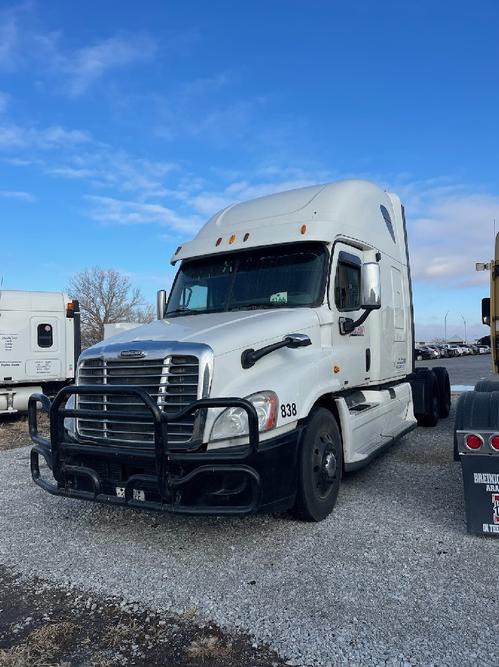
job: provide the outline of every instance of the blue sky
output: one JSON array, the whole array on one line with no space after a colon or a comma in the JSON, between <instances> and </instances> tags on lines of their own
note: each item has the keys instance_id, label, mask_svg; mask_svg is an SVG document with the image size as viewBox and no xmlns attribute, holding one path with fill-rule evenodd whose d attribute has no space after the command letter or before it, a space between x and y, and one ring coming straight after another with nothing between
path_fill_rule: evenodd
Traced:
<instances>
[{"instance_id":1,"label":"blue sky","mask_svg":"<svg viewBox=\"0 0 499 667\"><path fill-rule=\"evenodd\" d=\"M448 335L463 336L463 315L471 337L485 333L479 319L479 300L487 291L486 276L474 272L474 262L491 258L494 217L499 230L498 130L499 106L499 4L494 0L471 4L462 0L404 2L256 1L95 2L75 3L53 0L17 4L0 1L0 270L4 288L59 290L73 272L94 264L125 271L151 302L157 288L169 286L173 273L168 261L177 244L192 236L207 217L230 202L293 187L351 176L370 178L400 194L406 206L413 268L418 339L443 334L443 316L448 310Z\"/></svg>"}]
</instances>

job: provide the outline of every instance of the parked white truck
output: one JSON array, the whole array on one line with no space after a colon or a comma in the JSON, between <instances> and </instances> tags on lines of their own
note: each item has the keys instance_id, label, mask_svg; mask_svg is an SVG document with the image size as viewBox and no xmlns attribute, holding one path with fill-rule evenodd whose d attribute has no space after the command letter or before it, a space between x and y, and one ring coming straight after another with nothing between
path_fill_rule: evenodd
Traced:
<instances>
[{"instance_id":1,"label":"parked white truck","mask_svg":"<svg viewBox=\"0 0 499 667\"><path fill-rule=\"evenodd\" d=\"M399 198L366 181L350 180L281 193L230 206L212 217L193 240L177 248L171 262L181 264L167 300L165 291L158 292L158 320L114 337L83 352L79 362L76 386L62 390L53 403L34 395L30 413L33 446L31 463L33 480L50 493L118 504L188 513L246 513L258 510L293 510L298 517L316 521L327 516L335 504L343 472L358 469L420 422L431 426L450 411L450 384L445 369L414 371L414 340L411 284L404 211ZM36 431L36 402L51 413L51 442L41 437ZM43 457L52 471L48 478L40 473L39 458Z\"/></svg>"},{"instance_id":2,"label":"parked white truck","mask_svg":"<svg viewBox=\"0 0 499 667\"><path fill-rule=\"evenodd\" d=\"M77 302L60 292L45 292L10 290L0 290L0 414L13 413L27 410L29 397L34 392L42 392L55 395L60 388L74 379L76 363L80 350L79 310Z\"/></svg>"}]
</instances>

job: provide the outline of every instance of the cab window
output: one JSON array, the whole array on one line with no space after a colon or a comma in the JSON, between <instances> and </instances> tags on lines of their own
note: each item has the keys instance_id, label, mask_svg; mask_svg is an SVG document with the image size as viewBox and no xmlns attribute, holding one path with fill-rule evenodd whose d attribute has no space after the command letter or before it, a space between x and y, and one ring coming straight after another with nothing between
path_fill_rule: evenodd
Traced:
<instances>
[{"instance_id":1,"label":"cab window","mask_svg":"<svg viewBox=\"0 0 499 667\"><path fill-rule=\"evenodd\" d=\"M335 280L335 300L336 306L339 311L351 311L358 310L361 305L361 264L360 259L355 256L348 253L341 252L339 257Z\"/></svg>"}]
</instances>

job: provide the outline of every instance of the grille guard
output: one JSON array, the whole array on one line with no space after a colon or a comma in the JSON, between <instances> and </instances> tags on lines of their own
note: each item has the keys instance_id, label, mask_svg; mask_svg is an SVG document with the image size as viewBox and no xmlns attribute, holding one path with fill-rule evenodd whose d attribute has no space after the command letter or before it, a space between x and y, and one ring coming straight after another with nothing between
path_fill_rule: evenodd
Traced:
<instances>
[{"instance_id":1,"label":"grille guard","mask_svg":"<svg viewBox=\"0 0 499 667\"><path fill-rule=\"evenodd\" d=\"M261 479L254 466L259 450L258 418L255 408L249 401L239 398L198 399L172 417L166 415L143 388L124 385L74 385L64 387L51 402L47 396L35 393L30 397L28 407L29 436L35 444L31 451L31 472L34 482L42 488L52 494L133 507L182 513L203 514L248 514L258 509L261 501ZM123 421L133 419L147 421L148 417L144 413L136 414L132 412L74 409L64 407L69 397L77 394L96 395L102 394L133 395L142 401L151 414L154 424L154 451L149 452L129 447L121 448L107 444L99 445L71 442L65 439L64 418L90 418L94 420L110 418ZM169 447L167 428L169 422L176 421L201 409L240 407L248 414L249 440L247 445L229 450L211 451L188 450L174 451ZM244 506L184 505L177 501L176 490L202 476L215 472L230 473L241 473L246 476L251 486L251 501ZM133 475L129 477L124 488L124 498L103 493L101 478L92 467L69 465L61 459L61 454L73 452L102 454L129 460L153 460L156 475ZM50 440L39 434L37 423L37 404L50 416ZM169 463L200 464L182 477L170 474ZM90 481L92 491L71 488L67 477L71 475L83 477ZM151 490L160 496L160 502L133 499L133 490ZM41 455L52 471L57 485L41 477L39 461Z\"/></svg>"}]
</instances>

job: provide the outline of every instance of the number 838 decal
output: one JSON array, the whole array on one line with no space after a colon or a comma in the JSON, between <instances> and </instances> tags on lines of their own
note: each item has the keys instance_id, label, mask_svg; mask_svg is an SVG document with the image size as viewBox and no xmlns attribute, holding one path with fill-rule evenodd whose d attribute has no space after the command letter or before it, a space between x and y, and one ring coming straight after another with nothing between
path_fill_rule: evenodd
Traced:
<instances>
[{"instance_id":1,"label":"number 838 decal","mask_svg":"<svg viewBox=\"0 0 499 667\"><path fill-rule=\"evenodd\" d=\"M296 403L283 403L280 407L281 417L283 418L287 418L298 415L297 414L297 408Z\"/></svg>"}]
</instances>

